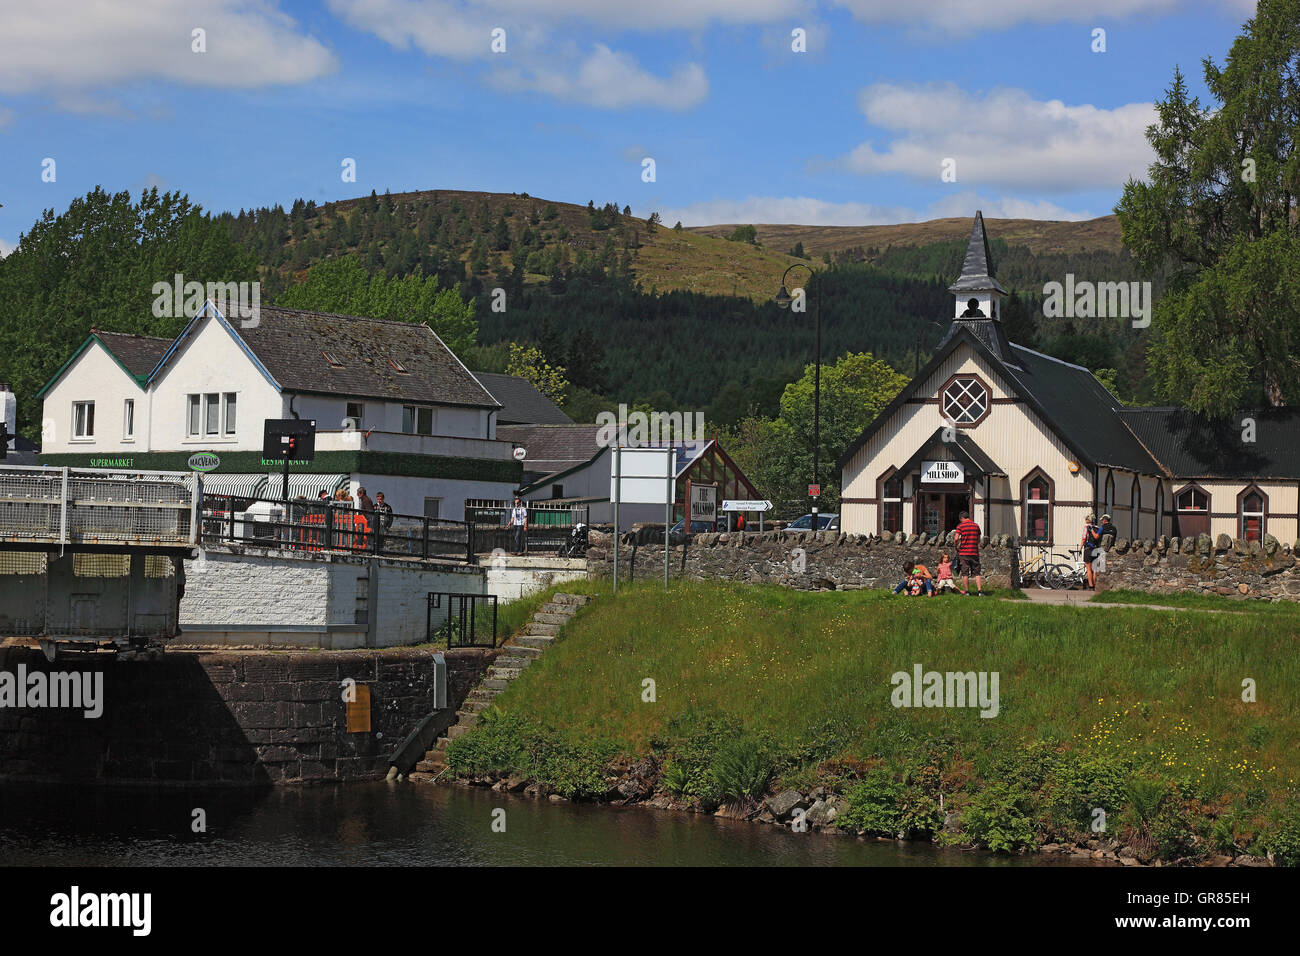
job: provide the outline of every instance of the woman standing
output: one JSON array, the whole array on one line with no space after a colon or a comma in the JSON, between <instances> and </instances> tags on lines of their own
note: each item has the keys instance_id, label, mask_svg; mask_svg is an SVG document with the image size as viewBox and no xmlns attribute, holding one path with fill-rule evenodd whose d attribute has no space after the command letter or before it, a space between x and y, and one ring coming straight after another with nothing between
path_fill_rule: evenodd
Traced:
<instances>
[{"instance_id":1,"label":"woman standing","mask_svg":"<svg viewBox=\"0 0 1300 956\"><path fill-rule=\"evenodd\" d=\"M1096 591L1096 571L1094 567L1095 554L1101 543L1100 529L1096 524L1096 514L1088 514L1085 519L1085 524L1081 544L1089 589Z\"/></svg>"}]
</instances>

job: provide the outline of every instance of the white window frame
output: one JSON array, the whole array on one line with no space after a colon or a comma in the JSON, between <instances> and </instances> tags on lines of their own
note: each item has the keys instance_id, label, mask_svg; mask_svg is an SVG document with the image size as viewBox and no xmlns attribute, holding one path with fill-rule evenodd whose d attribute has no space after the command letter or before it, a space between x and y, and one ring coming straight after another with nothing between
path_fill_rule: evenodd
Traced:
<instances>
[{"instance_id":1,"label":"white window frame","mask_svg":"<svg viewBox=\"0 0 1300 956\"><path fill-rule=\"evenodd\" d=\"M435 434L437 421L436 410L433 406L425 405L403 404L403 420L402 425L403 433L408 434L431 436ZM420 412L427 412L429 419L429 431L420 431ZM407 424L406 417L409 410L411 418L411 429L407 431Z\"/></svg>"},{"instance_id":2,"label":"white window frame","mask_svg":"<svg viewBox=\"0 0 1300 956\"><path fill-rule=\"evenodd\" d=\"M95 440L94 434L95 400L85 400L72 402L72 418L71 441L91 442ZM89 410L83 414L79 413L83 408Z\"/></svg>"},{"instance_id":3,"label":"white window frame","mask_svg":"<svg viewBox=\"0 0 1300 956\"><path fill-rule=\"evenodd\" d=\"M365 406L364 402L347 401L345 404L345 428L347 420L355 420L355 424L358 429L364 427ZM352 414L355 408L356 414Z\"/></svg>"},{"instance_id":4,"label":"white window frame","mask_svg":"<svg viewBox=\"0 0 1300 956\"><path fill-rule=\"evenodd\" d=\"M186 440L192 442L211 442L232 441L236 439L238 426L238 392L186 393L184 425ZM232 425L231 419L232 405L236 416ZM208 427L215 423L214 430Z\"/></svg>"},{"instance_id":5,"label":"white window frame","mask_svg":"<svg viewBox=\"0 0 1300 956\"><path fill-rule=\"evenodd\" d=\"M126 398L123 404L123 441L131 442L135 440L135 398Z\"/></svg>"},{"instance_id":6,"label":"white window frame","mask_svg":"<svg viewBox=\"0 0 1300 956\"><path fill-rule=\"evenodd\" d=\"M1260 533L1258 540L1262 542L1266 529L1267 502L1263 491L1256 487L1248 490L1242 497L1238 515L1238 537L1244 540L1248 540L1246 533L1246 523L1248 518L1258 518ZM1246 511L1246 503L1252 495L1258 496L1260 504L1260 511Z\"/></svg>"},{"instance_id":7,"label":"white window frame","mask_svg":"<svg viewBox=\"0 0 1300 956\"><path fill-rule=\"evenodd\" d=\"M238 423L237 413L238 407L238 392L223 392L221 396L221 409L220 414L223 437L235 437Z\"/></svg>"}]
</instances>

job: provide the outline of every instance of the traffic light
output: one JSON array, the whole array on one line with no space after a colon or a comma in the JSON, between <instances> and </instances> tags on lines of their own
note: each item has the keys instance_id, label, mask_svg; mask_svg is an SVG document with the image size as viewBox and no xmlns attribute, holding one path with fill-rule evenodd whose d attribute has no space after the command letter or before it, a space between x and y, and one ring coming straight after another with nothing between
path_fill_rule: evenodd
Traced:
<instances>
[{"instance_id":1,"label":"traffic light","mask_svg":"<svg viewBox=\"0 0 1300 956\"><path fill-rule=\"evenodd\" d=\"M290 436L288 440L288 458L293 461L296 457L297 445L297 436Z\"/></svg>"}]
</instances>

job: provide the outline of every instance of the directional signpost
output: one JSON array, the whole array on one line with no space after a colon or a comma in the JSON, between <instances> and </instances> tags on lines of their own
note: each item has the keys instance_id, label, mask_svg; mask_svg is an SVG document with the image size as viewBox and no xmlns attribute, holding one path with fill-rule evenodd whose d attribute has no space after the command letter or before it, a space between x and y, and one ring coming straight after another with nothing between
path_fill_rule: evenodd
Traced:
<instances>
[{"instance_id":1,"label":"directional signpost","mask_svg":"<svg viewBox=\"0 0 1300 956\"><path fill-rule=\"evenodd\" d=\"M774 504L769 500L724 500L722 506L723 512L759 512L760 534L763 530L765 512L772 510Z\"/></svg>"}]
</instances>

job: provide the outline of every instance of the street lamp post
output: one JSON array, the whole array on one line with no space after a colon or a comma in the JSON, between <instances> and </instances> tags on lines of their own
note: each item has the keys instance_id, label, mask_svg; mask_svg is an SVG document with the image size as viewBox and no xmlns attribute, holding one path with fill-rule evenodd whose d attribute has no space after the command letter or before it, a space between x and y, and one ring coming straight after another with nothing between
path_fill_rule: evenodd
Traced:
<instances>
[{"instance_id":1,"label":"street lamp post","mask_svg":"<svg viewBox=\"0 0 1300 956\"><path fill-rule=\"evenodd\" d=\"M821 362L821 297L820 286L816 292L816 347L814 397L814 437L812 485L816 487L818 494L813 496L811 508L813 532L820 530L818 515L819 507L820 484L818 479L819 447L820 368ZM788 308L793 300L786 287L785 280L791 270L800 267L807 269L810 274L810 282L815 274L811 267L803 263L793 263L783 274L780 289L775 299L777 305L783 309Z\"/></svg>"}]
</instances>

